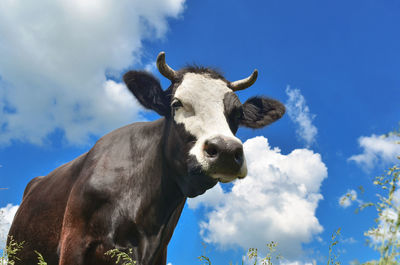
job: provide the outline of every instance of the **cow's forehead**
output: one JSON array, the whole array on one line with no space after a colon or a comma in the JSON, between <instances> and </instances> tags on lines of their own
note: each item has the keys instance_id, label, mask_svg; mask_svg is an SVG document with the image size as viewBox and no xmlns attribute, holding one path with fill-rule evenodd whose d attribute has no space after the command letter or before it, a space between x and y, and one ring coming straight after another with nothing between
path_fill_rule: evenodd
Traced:
<instances>
[{"instance_id":1,"label":"cow's forehead","mask_svg":"<svg viewBox=\"0 0 400 265\"><path fill-rule=\"evenodd\" d=\"M177 88L174 96L179 99L183 101L188 101L191 103L196 105L209 104L217 101L220 102L223 100L225 94L233 91L228 87L226 82L220 79L216 79L211 77L207 74L190 73L186 73L183 78L181 84Z\"/></svg>"},{"instance_id":2,"label":"cow's forehead","mask_svg":"<svg viewBox=\"0 0 400 265\"><path fill-rule=\"evenodd\" d=\"M183 124L187 132L194 136L199 140L197 142L200 146L202 141L216 135L222 135L228 137L234 137L227 122L224 111L225 110L224 101L225 96L230 93L234 93L229 89L226 82L220 79L216 79L211 77L206 74L186 73L181 83L176 90L174 97L182 101L184 107L180 108L175 111L174 119L176 123Z\"/></svg>"}]
</instances>

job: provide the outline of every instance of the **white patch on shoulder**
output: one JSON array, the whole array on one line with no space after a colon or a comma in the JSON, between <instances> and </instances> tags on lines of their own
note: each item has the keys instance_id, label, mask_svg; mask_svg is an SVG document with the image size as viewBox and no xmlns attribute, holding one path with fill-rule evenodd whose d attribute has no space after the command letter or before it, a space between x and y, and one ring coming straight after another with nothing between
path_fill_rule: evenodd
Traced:
<instances>
[{"instance_id":1,"label":"white patch on shoulder","mask_svg":"<svg viewBox=\"0 0 400 265\"><path fill-rule=\"evenodd\" d=\"M208 170L209 166L208 162L203 153L203 148L205 140L209 139L216 136L224 136L235 140L241 143L240 139L234 136L231 130L224 114L224 97L226 93L233 93L224 81L212 78L205 74L186 73L181 84L175 93L175 98L179 99L184 105L175 112L174 120L179 124L183 124L186 131L190 133L197 138L197 141L189 153L195 156L197 160L202 166L204 170ZM240 176L247 173L246 163L243 163Z\"/></svg>"}]
</instances>

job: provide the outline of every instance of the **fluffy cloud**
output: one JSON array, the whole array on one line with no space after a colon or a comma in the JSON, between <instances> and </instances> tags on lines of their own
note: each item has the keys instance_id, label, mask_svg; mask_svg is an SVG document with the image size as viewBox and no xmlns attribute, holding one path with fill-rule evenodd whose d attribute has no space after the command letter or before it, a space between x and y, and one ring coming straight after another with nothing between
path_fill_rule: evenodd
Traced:
<instances>
[{"instance_id":1,"label":"fluffy cloud","mask_svg":"<svg viewBox=\"0 0 400 265\"><path fill-rule=\"evenodd\" d=\"M278 242L277 252L290 259L298 257L302 251L301 244L310 241L314 235L321 233L323 229L315 215L315 211L322 196L319 191L321 183L327 176L327 169L321 159L320 155L306 149L296 149L287 155L283 155L278 148L271 148L266 137L256 137L245 141L244 147L248 168L248 175L245 179L234 182L232 189L225 193L219 185L208 191L202 196L188 200L189 207L194 209L202 205L207 205L206 218L200 224L202 238L207 242L216 244L222 247L240 246L244 248L255 247L261 250L265 248L265 244L271 241Z\"/></svg>"},{"instance_id":2,"label":"fluffy cloud","mask_svg":"<svg viewBox=\"0 0 400 265\"><path fill-rule=\"evenodd\" d=\"M184 7L184 0L150 0L146 1L132 0L113 1L107 0L94 1L66 0L57 1L43 0L32 2L27 2L20 0L5 0L0 3L0 144L6 144L13 140L27 141L38 144L42 143L48 135L57 130L63 131L67 140L78 144L83 143L92 135L100 134L140 118L138 105L120 84L107 80L106 73L117 73L135 63L139 63L142 56L141 43L144 38L160 38L164 36L168 27L167 18L179 16Z\"/></svg>"},{"instance_id":3,"label":"fluffy cloud","mask_svg":"<svg viewBox=\"0 0 400 265\"><path fill-rule=\"evenodd\" d=\"M400 144L398 144L400 137L393 135L388 137L378 136L374 134L370 136L363 136L358 139L359 144L363 151L361 154L351 156L348 160L355 162L362 167L368 170L372 168L377 164L382 163L386 164L389 163L394 163L400 154Z\"/></svg>"},{"instance_id":4,"label":"fluffy cloud","mask_svg":"<svg viewBox=\"0 0 400 265\"><path fill-rule=\"evenodd\" d=\"M311 114L309 108L306 104L305 100L299 89L290 89L290 87L287 87L286 92L289 98L285 105L286 105L288 115L293 122L299 126L296 131L298 136L305 141L307 147L311 146L315 142L315 138L317 134L318 130L312 123L312 121L315 117L315 115Z\"/></svg>"},{"instance_id":5,"label":"fluffy cloud","mask_svg":"<svg viewBox=\"0 0 400 265\"><path fill-rule=\"evenodd\" d=\"M316 264L316 262L310 263L312 262L307 262L295 261L291 262L287 261L288 262L283 261L285 262L281 262L280 265L311 265Z\"/></svg>"},{"instance_id":6,"label":"fluffy cloud","mask_svg":"<svg viewBox=\"0 0 400 265\"><path fill-rule=\"evenodd\" d=\"M9 230L15 214L18 209L19 206L17 205L8 204L6 207L0 208L0 250L4 248L6 244L7 235Z\"/></svg>"}]
</instances>

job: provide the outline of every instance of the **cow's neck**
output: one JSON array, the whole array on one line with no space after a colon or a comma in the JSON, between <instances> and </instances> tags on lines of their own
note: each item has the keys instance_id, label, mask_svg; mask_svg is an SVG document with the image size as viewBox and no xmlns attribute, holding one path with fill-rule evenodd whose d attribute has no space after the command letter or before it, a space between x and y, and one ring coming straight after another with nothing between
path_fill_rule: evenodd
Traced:
<instances>
[{"instance_id":1,"label":"cow's neck","mask_svg":"<svg viewBox=\"0 0 400 265\"><path fill-rule=\"evenodd\" d=\"M142 148L147 149L146 156L141 158L143 169L142 167L143 172L150 172L152 173L147 175L143 182L143 189L152 200L152 205L161 210L159 211L168 215L173 211L186 199L183 195L175 181L173 175L177 173L169 166L163 149L165 145L165 136L164 138L166 122L165 118L162 118L156 121L151 122L146 130L142 130L146 137L148 132L150 137L149 148L143 147ZM164 216L158 216L163 220Z\"/></svg>"},{"instance_id":2,"label":"cow's neck","mask_svg":"<svg viewBox=\"0 0 400 265\"><path fill-rule=\"evenodd\" d=\"M153 245L156 241L162 243L158 246L154 246L149 248L143 252L149 251L149 253L141 253L144 255L154 256L150 252L163 247L167 245L171 237L182 211L186 199L173 179L171 169L168 167L163 150L164 143L164 139L163 135L165 131L166 122L164 118L149 123L141 129L142 138L138 143L137 135L131 138L132 151L136 148L145 149L144 157L139 158L140 170L144 172L152 172L142 179L139 187L142 200L140 204L140 209L135 208L139 204L133 204L135 215L136 223L144 225L138 228L141 233L145 233L151 240L145 239L147 244Z\"/></svg>"}]
</instances>

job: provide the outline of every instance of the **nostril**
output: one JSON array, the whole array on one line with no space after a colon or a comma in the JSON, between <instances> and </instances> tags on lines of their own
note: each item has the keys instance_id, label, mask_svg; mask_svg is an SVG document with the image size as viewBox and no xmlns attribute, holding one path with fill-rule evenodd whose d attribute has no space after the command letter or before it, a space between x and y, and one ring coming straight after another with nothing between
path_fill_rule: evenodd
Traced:
<instances>
[{"instance_id":1,"label":"nostril","mask_svg":"<svg viewBox=\"0 0 400 265\"><path fill-rule=\"evenodd\" d=\"M205 149L206 152L208 156L213 157L215 157L216 156L218 152L216 148L214 147L209 147Z\"/></svg>"},{"instance_id":2,"label":"nostril","mask_svg":"<svg viewBox=\"0 0 400 265\"><path fill-rule=\"evenodd\" d=\"M207 140L204 146L204 150L207 156L210 157L216 157L218 154L218 150L216 145L208 142Z\"/></svg>"},{"instance_id":3,"label":"nostril","mask_svg":"<svg viewBox=\"0 0 400 265\"><path fill-rule=\"evenodd\" d=\"M237 163L240 164L243 162L243 150L241 149L237 150L236 150L234 154L234 158Z\"/></svg>"}]
</instances>

